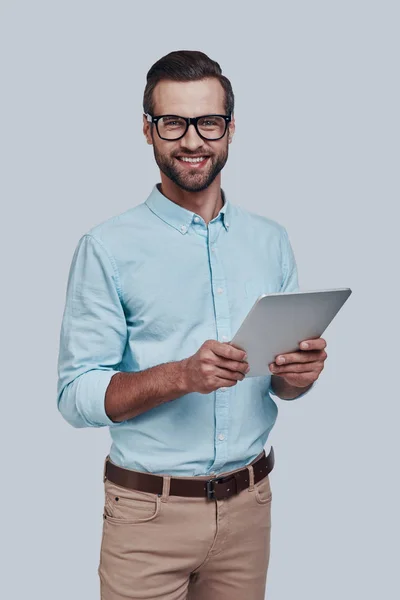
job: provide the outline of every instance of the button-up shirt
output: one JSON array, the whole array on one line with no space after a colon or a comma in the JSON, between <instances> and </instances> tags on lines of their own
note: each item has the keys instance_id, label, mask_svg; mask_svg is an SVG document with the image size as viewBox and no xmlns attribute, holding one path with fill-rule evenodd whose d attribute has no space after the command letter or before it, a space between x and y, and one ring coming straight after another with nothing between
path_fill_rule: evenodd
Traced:
<instances>
[{"instance_id":1,"label":"button-up shirt","mask_svg":"<svg viewBox=\"0 0 400 600\"><path fill-rule=\"evenodd\" d=\"M261 453L276 420L278 409L272 396L271 375L244 378L232 387L222 387L208 394L192 392L122 422L113 422L105 412L105 393L111 378L116 372L138 372L163 363L182 360L194 354L206 340L230 341L260 294L298 291L298 276L294 254L285 228L275 221L233 204L222 189L223 206L216 217L207 224L202 217L170 200L155 185L144 202L93 227L79 239L72 260L67 285L65 307L61 327L58 363L57 407L66 421L76 428L108 426L112 442L109 454L112 461L123 467L146 472L179 476L216 475L245 466Z\"/></svg>"}]
</instances>

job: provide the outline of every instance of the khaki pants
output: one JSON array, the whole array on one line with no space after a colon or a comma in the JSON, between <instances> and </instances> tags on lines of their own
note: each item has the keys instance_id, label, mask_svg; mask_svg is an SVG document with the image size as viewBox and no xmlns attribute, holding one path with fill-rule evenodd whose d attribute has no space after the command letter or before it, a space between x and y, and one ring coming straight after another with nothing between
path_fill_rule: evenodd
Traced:
<instances>
[{"instance_id":1,"label":"khaki pants","mask_svg":"<svg viewBox=\"0 0 400 600\"><path fill-rule=\"evenodd\" d=\"M270 552L271 512L271 502L272 496L269 475L254 485L253 464L259 457L248 465L250 487L229 498L221 500L209 500L205 497L169 496L170 477L165 475L162 495L128 489L106 480L103 527L98 573L100 580L101 600L264 600ZM210 475L193 479L210 479ZM218 475L227 475L240 469Z\"/></svg>"}]
</instances>

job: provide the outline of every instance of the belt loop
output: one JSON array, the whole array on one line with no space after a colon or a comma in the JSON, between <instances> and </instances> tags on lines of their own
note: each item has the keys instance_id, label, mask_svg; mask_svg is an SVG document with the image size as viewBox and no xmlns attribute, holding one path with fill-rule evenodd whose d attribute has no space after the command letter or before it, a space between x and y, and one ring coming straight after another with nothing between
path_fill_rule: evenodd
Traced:
<instances>
[{"instance_id":1,"label":"belt loop","mask_svg":"<svg viewBox=\"0 0 400 600\"><path fill-rule=\"evenodd\" d=\"M248 490L249 492L253 491L254 487L254 470L252 465L248 465L247 467L249 474L249 486Z\"/></svg>"},{"instance_id":2,"label":"belt loop","mask_svg":"<svg viewBox=\"0 0 400 600\"><path fill-rule=\"evenodd\" d=\"M162 502L167 502L168 500L169 495L170 487L171 476L167 475L163 475L163 487L161 499Z\"/></svg>"},{"instance_id":3,"label":"belt loop","mask_svg":"<svg viewBox=\"0 0 400 600\"><path fill-rule=\"evenodd\" d=\"M109 458L109 455L107 455L104 462L103 471L103 482L105 482L107 478L106 476L106 472L107 462Z\"/></svg>"}]
</instances>

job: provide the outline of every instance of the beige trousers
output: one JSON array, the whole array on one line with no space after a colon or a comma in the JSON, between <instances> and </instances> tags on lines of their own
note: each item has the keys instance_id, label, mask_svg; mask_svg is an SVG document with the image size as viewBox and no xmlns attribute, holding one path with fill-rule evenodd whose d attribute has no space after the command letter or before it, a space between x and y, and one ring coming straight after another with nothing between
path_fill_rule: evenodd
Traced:
<instances>
[{"instance_id":1,"label":"beige trousers","mask_svg":"<svg viewBox=\"0 0 400 600\"><path fill-rule=\"evenodd\" d=\"M185 497L169 495L170 476L164 475L163 495L127 489L106 480L102 538L98 571L102 600L264 600L270 552L271 512L272 495L269 475L254 485L253 464L258 458L248 465L250 487L229 498L221 500L209 500L205 497ZM210 479L210 475L188 479ZM235 473L238 469L217 476Z\"/></svg>"}]
</instances>

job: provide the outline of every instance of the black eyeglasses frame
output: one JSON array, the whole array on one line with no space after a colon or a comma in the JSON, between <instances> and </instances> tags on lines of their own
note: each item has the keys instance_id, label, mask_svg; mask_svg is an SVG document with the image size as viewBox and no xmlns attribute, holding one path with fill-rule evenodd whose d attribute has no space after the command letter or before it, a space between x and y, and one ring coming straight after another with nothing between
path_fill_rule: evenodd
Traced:
<instances>
[{"instance_id":1,"label":"black eyeglasses frame","mask_svg":"<svg viewBox=\"0 0 400 600\"><path fill-rule=\"evenodd\" d=\"M180 139L185 136L191 123L195 128L197 133L200 137L206 141L217 141L221 139L225 136L228 126L232 119L231 115L214 114L200 115L202 116L188 118L180 116L181 115L168 114L153 116L148 113L143 113L149 123L155 123L157 132L160 138L166 141L176 141ZM158 121L164 117L175 117L186 120L186 128L183 134L177 138L172 139L168 138L161 137L158 127ZM205 137L199 132L197 123L201 119L205 117L214 117L216 116L225 118L225 129L223 134L218 138L212 138L212 139Z\"/></svg>"}]
</instances>

